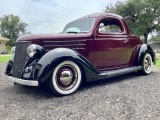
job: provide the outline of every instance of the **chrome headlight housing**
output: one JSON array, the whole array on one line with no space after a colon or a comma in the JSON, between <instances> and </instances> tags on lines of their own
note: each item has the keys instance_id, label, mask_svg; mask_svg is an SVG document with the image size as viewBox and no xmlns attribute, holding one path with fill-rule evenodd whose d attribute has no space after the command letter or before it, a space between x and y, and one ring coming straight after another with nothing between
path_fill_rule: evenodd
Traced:
<instances>
[{"instance_id":1,"label":"chrome headlight housing","mask_svg":"<svg viewBox=\"0 0 160 120\"><path fill-rule=\"evenodd\" d=\"M11 48L11 55L14 56L16 47L15 46Z\"/></svg>"},{"instance_id":2,"label":"chrome headlight housing","mask_svg":"<svg viewBox=\"0 0 160 120\"><path fill-rule=\"evenodd\" d=\"M37 49L35 44L31 44L27 49L27 53L29 57L31 57L35 56L36 52L37 54Z\"/></svg>"},{"instance_id":3,"label":"chrome headlight housing","mask_svg":"<svg viewBox=\"0 0 160 120\"><path fill-rule=\"evenodd\" d=\"M30 44L32 45L28 46L27 51L27 53L30 58L34 57L39 58L45 53L44 49L40 46L35 44Z\"/></svg>"}]
</instances>

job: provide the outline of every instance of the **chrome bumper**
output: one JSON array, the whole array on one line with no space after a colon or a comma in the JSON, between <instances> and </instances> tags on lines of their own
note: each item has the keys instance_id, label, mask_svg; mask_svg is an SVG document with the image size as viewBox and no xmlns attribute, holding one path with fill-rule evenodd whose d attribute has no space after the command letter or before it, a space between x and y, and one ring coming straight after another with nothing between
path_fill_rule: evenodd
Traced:
<instances>
[{"instance_id":1,"label":"chrome bumper","mask_svg":"<svg viewBox=\"0 0 160 120\"><path fill-rule=\"evenodd\" d=\"M38 81L29 80L25 80L17 78L11 77L13 76L8 76L4 74L2 74L4 77L13 82L24 85L31 86L38 86Z\"/></svg>"}]
</instances>

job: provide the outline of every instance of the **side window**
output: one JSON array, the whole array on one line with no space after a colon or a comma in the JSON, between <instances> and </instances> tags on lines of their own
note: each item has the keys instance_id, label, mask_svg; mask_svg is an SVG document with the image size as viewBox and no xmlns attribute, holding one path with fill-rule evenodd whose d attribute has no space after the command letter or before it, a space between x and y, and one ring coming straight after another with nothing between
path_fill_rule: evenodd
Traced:
<instances>
[{"instance_id":1,"label":"side window","mask_svg":"<svg viewBox=\"0 0 160 120\"><path fill-rule=\"evenodd\" d=\"M110 33L122 33L122 29L120 21L119 21L115 19L105 19L101 21L99 25L98 32L101 33L107 33L105 34Z\"/></svg>"}]
</instances>

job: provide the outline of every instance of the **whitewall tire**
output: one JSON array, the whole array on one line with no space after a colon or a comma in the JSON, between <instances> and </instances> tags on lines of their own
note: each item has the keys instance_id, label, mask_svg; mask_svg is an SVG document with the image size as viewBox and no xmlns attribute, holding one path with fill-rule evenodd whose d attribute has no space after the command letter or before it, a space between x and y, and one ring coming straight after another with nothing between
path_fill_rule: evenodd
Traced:
<instances>
[{"instance_id":1,"label":"whitewall tire","mask_svg":"<svg viewBox=\"0 0 160 120\"><path fill-rule=\"evenodd\" d=\"M53 92L57 95L68 95L73 93L78 89L80 85L82 80L82 76L81 71L78 65L75 63L71 61L65 61L61 63L60 63L55 69L53 72L51 79L50 86Z\"/></svg>"},{"instance_id":2,"label":"whitewall tire","mask_svg":"<svg viewBox=\"0 0 160 120\"><path fill-rule=\"evenodd\" d=\"M153 66L152 62L152 58L150 54L148 53L147 52L144 56L142 63L142 73L146 75L150 74L152 69L152 64Z\"/></svg>"}]
</instances>

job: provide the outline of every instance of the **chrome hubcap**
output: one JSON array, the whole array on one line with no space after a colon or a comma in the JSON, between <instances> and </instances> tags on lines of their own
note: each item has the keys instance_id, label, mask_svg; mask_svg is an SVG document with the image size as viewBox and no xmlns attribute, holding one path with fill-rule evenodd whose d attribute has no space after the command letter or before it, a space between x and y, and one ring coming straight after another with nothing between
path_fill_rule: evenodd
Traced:
<instances>
[{"instance_id":1,"label":"chrome hubcap","mask_svg":"<svg viewBox=\"0 0 160 120\"><path fill-rule=\"evenodd\" d=\"M66 86L70 84L73 79L73 75L71 71L69 69L65 69L65 70L61 72L60 76L60 80L62 84Z\"/></svg>"},{"instance_id":2,"label":"chrome hubcap","mask_svg":"<svg viewBox=\"0 0 160 120\"><path fill-rule=\"evenodd\" d=\"M144 65L146 70L149 66L149 64L148 60L145 60L145 64Z\"/></svg>"},{"instance_id":3,"label":"chrome hubcap","mask_svg":"<svg viewBox=\"0 0 160 120\"><path fill-rule=\"evenodd\" d=\"M69 65L65 65L63 66L58 70L56 78L57 84L60 89L65 90L69 90L73 88L77 82L78 74L76 70L73 66Z\"/></svg>"},{"instance_id":4,"label":"chrome hubcap","mask_svg":"<svg viewBox=\"0 0 160 120\"><path fill-rule=\"evenodd\" d=\"M147 56L144 62L144 68L146 71L150 71L151 67L151 58L148 56Z\"/></svg>"}]
</instances>

